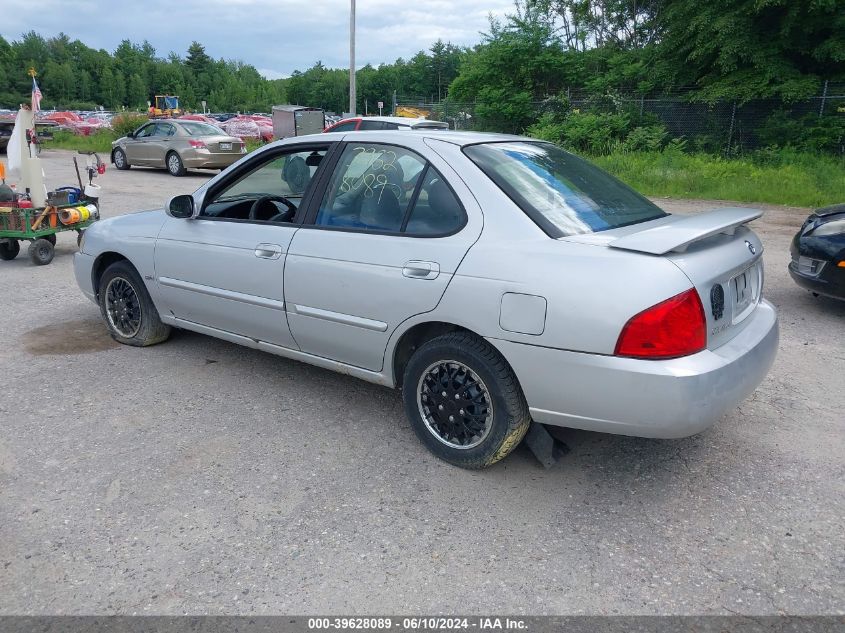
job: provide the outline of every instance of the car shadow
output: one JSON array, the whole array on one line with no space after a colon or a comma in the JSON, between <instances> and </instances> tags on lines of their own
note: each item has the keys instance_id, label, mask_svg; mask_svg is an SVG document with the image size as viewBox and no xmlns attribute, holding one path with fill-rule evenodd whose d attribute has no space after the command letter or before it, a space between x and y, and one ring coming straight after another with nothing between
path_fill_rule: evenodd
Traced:
<instances>
[{"instance_id":1,"label":"car shadow","mask_svg":"<svg viewBox=\"0 0 845 633\"><path fill-rule=\"evenodd\" d=\"M258 393L272 393L306 399L318 391L319 405L325 413L316 417L335 421L337 434L362 433L362 437L346 437L351 444L368 445L371 430L365 427L345 426L344 420L350 416L366 419L382 427L379 432L394 436L391 446L404 454L396 457L405 461L423 460L432 468L455 468L431 456L416 439L405 417L402 397L399 391L369 383L353 377L187 331L176 330L166 345L174 354L192 356L199 365L256 376L253 385ZM552 468L545 469L524 443L502 462L476 474L493 481L516 476L527 481L548 483L552 487L573 478L603 487L640 488L651 491L672 487L680 480L685 488L689 478L710 468L710 458L718 449L713 428L692 437L677 439L656 439L607 434L560 427L546 427L556 439L566 445L568 451Z\"/></svg>"}]
</instances>

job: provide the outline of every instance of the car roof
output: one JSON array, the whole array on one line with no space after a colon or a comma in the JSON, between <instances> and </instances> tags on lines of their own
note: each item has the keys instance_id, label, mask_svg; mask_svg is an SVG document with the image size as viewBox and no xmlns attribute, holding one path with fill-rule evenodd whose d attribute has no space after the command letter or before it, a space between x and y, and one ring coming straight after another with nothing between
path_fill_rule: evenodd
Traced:
<instances>
[{"instance_id":1,"label":"car roof","mask_svg":"<svg viewBox=\"0 0 845 633\"><path fill-rule=\"evenodd\" d=\"M339 141L347 137L353 138L357 141L363 141L368 139L374 142L396 141L403 138L418 140L423 137L442 141L461 146L482 143L512 141L525 141L538 142L538 140L527 137L487 132L441 130L441 129L423 129L413 130L368 131L342 132L327 132L322 134L320 141ZM307 137L291 137L303 140Z\"/></svg>"}]
</instances>

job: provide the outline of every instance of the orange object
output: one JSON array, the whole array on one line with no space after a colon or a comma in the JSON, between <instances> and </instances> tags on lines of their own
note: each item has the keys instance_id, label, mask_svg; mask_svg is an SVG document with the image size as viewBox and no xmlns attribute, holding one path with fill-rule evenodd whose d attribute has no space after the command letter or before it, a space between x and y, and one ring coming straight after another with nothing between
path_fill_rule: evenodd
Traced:
<instances>
[{"instance_id":1,"label":"orange object","mask_svg":"<svg viewBox=\"0 0 845 633\"><path fill-rule=\"evenodd\" d=\"M89 208L85 206L81 206L79 207L65 208L60 211L59 218L63 225L74 224L88 220L90 216L91 212Z\"/></svg>"},{"instance_id":2,"label":"orange object","mask_svg":"<svg viewBox=\"0 0 845 633\"><path fill-rule=\"evenodd\" d=\"M55 226L55 217L54 213L56 208L48 206L42 212L38 217L32 224L32 230L38 230L41 226L45 219L49 216L52 218L53 226Z\"/></svg>"},{"instance_id":3,"label":"orange object","mask_svg":"<svg viewBox=\"0 0 845 633\"><path fill-rule=\"evenodd\" d=\"M6 168L4 163L0 162L0 180L5 180L6 174Z\"/></svg>"}]
</instances>

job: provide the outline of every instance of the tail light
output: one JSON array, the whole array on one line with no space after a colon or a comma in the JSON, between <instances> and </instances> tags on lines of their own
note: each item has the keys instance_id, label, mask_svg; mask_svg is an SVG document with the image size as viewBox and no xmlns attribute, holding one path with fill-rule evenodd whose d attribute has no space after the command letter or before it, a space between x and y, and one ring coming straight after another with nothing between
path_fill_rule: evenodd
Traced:
<instances>
[{"instance_id":1,"label":"tail light","mask_svg":"<svg viewBox=\"0 0 845 633\"><path fill-rule=\"evenodd\" d=\"M697 291L693 288L653 306L634 316L624 326L617 342L615 355L646 359L664 359L680 357L696 353L704 349L706 345L706 322L703 307Z\"/></svg>"},{"instance_id":2,"label":"tail light","mask_svg":"<svg viewBox=\"0 0 845 633\"><path fill-rule=\"evenodd\" d=\"M207 147L206 143L201 140L199 140L189 139L189 144L192 148L199 149L207 149Z\"/></svg>"}]
</instances>

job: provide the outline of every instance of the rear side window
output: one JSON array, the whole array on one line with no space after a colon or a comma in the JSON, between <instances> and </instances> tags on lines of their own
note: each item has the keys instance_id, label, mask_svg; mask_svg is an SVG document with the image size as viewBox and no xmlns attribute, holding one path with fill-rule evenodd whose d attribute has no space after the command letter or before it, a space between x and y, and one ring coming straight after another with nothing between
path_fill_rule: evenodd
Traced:
<instances>
[{"instance_id":1,"label":"rear side window","mask_svg":"<svg viewBox=\"0 0 845 633\"><path fill-rule=\"evenodd\" d=\"M343 132L352 131L356 129L357 121L352 121L338 125L330 130L332 132Z\"/></svg>"},{"instance_id":2,"label":"rear side window","mask_svg":"<svg viewBox=\"0 0 845 633\"><path fill-rule=\"evenodd\" d=\"M333 176L324 194L315 222L319 226L385 233L404 233L424 237L443 236L456 232L464 225L466 218L463 208L454 193L439 173L420 155L408 149L390 145L365 143L347 145L338 162Z\"/></svg>"},{"instance_id":3,"label":"rear side window","mask_svg":"<svg viewBox=\"0 0 845 633\"><path fill-rule=\"evenodd\" d=\"M425 172L419 194L411 211L404 232L421 236L445 235L453 233L460 229L464 222L464 211L455 195L439 173L429 165Z\"/></svg>"},{"instance_id":4,"label":"rear side window","mask_svg":"<svg viewBox=\"0 0 845 633\"><path fill-rule=\"evenodd\" d=\"M364 119L361 123L358 129L363 131L364 130L380 130L384 129L384 123L380 121L372 121Z\"/></svg>"},{"instance_id":5,"label":"rear side window","mask_svg":"<svg viewBox=\"0 0 845 633\"><path fill-rule=\"evenodd\" d=\"M548 234L554 237L597 232L652 220L666 215L662 210L634 190L595 166L548 143L507 142L473 145L465 148L464 153Z\"/></svg>"}]
</instances>

